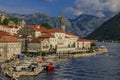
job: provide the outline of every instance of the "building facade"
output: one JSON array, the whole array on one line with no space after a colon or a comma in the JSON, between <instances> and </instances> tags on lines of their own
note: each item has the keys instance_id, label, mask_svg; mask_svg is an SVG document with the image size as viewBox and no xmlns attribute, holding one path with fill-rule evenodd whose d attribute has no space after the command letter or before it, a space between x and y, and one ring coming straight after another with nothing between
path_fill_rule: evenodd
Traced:
<instances>
[{"instance_id":1,"label":"building facade","mask_svg":"<svg viewBox=\"0 0 120 80\"><path fill-rule=\"evenodd\" d=\"M27 36L24 38L29 39L29 43L28 44L29 46L28 51L32 51L35 52L40 51L44 51L48 52L49 51L53 51L53 50L57 52L55 53L62 53L67 52L65 53L72 52L76 52L77 50L79 51L83 51L83 49L85 50L89 50L90 46L91 48L91 43L92 43L94 42L90 40L80 39L79 38L77 35L67 32L65 32L65 25L66 21L65 20L64 15L62 15L61 20L61 28L60 30L55 28L49 29L44 28L46 27L40 26L36 26L32 25L26 26L22 28L18 31L18 37L21 38L22 38L22 34L23 35Z\"/></svg>"},{"instance_id":2,"label":"building facade","mask_svg":"<svg viewBox=\"0 0 120 80\"><path fill-rule=\"evenodd\" d=\"M13 35L17 34L17 32L19 29L19 27L15 26L1 25L0 25L0 30L3 31L7 32L9 35Z\"/></svg>"},{"instance_id":3,"label":"building facade","mask_svg":"<svg viewBox=\"0 0 120 80\"><path fill-rule=\"evenodd\" d=\"M1 36L0 41L0 57L5 60L9 60L14 57L15 54L20 54L21 52L21 41L15 38L16 37L8 36Z\"/></svg>"}]
</instances>

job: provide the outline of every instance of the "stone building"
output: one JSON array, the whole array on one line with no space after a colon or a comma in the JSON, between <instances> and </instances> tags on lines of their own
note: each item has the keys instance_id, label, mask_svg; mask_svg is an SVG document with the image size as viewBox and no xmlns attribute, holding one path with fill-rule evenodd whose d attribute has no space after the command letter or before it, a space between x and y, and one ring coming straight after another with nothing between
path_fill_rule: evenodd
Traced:
<instances>
[{"instance_id":1,"label":"stone building","mask_svg":"<svg viewBox=\"0 0 120 80\"><path fill-rule=\"evenodd\" d=\"M21 41L15 38L16 37L8 36L1 36L0 39L0 58L6 60L8 60L14 57L14 54L20 54L21 52Z\"/></svg>"},{"instance_id":2,"label":"stone building","mask_svg":"<svg viewBox=\"0 0 120 80\"><path fill-rule=\"evenodd\" d=\"M80 50L85 49L89 49L91 47L91 43L95 43L97 41L93 40L89 40L83 39L78 39L75 44L77 45L75 46L77 50L78 48Z\"/></svg>"},{"instance_id":3,"label":"stone building","mask_svg":"<svg viewBox=\"0 0 120 80\"><path fill-rule=\"evenodd\" d=\"M38 37L39 38L34 38L31 42L28 47L28 51L31 52L39 52L37 51L49 52L50 48L50 46L48 38Z\"/></svg>"},{"instance_id":4,"label":"stone building","mask_svg":"<svg viewBox=\"0 0 120 80\"><path fill-rule=\"evenodd\" d=\"M17 26L20 28L22 28L26 26L26 22L23 20L19 20Z\"/></svg>"},{"instance_id":5,"label":"stone building","mask_svg":"<svg viewBox=\"0 0 120 80\"><path fill-rule=\"evenodd\" d=\"M4 25L0 25L0 30L3 31L7 32L9 35L13 35L12 36L17 34L17 31L20 29L16 26L12 26Z\"/></svg>"},{"instance_id":6,"label":"stone building","mask_svg":"<svg viewBox=\"0 0 120 80\"><path fill-rule=\"evenodd\" d=\"M43 34L47 33L48 31L45 27L32 25L29 25L24 27L19 30L18 29L18 33L17 36L20 37L23 35L25 35L35 37L41 36Z\"/></svg>"},{"instance_id":7,"label":"stone building","mask_svg":"<svg viewBox=\"0 0 120 80\"><path fill-rule=\"evenodd\" d=\"M94 42L90 40L80 39L79 38L77 35L67 32L65 32L65 22L66 24L65 20L64 15L62 15L61 20L61 28L60 30L55 28L49 29L44 28L46 27L40 26L36 26L32 25L26 26L22 28L18 31L18 37L21 38L23 37L21 36L25 36L24 39L29 39L28 47L28 51L31 52L44 51L48 52L49 51L53 51L53 50L57 52L55 53L61 53L76 52L77 50L82 51L84 47L85 50L87 50L91 47L91 43Z\"/></svg>"},{"instance_id":8,"label":"stone building","mask_svg":"<svg viewBox=\"0 0 120 80\"><path fill-rule=\"evenodd\" d=\"M16 26L16 23L14 21L10 20L9 19L8 26Z\"/></svg>"}]
</instances>

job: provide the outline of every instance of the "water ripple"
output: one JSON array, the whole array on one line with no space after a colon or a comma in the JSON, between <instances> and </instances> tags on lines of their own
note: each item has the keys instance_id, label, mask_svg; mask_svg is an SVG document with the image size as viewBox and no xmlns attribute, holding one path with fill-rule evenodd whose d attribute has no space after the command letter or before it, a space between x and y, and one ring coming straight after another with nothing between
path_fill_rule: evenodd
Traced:
<instances>
[{"instance_id":1,"label":"water ripple","mask_svg":"<svg viewBox=\"0 0 120 80\"><path fill-rule=\"evenodd\" d=\"M24 77L19 80L120 80L120 43L116 44L118 43L113 44L115 43L98 43L98 45L104 45L108 47L109 51L109 52L108 55L102 55L95 56L91 57L84 58L70 59L62 59L56 60L56 66L54 71L49 72L43 71L42 73L35 77ZM117 54L114 56L109 55L110 54Z\"/></svg>"}]
</instances>

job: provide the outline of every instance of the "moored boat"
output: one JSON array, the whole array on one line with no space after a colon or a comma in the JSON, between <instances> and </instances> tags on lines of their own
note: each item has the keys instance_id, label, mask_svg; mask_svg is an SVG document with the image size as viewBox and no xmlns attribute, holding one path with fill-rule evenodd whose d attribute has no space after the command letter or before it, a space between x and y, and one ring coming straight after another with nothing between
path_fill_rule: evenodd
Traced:
<instances>
[{"instance_id":1,"label":"moored boat","mask_svg":"<svg viewBox=\"0 0 120 80\"><path fill-rule=\"evenodd\" d=\"M48 65L47 67L46 65L46 70L49 71L54 70L55 67L52 65Z\"/></svg>"},{"instance_id":2,"label":"moored boat","mask_svg":"<svg viewBox=\"0 0 120 80\"><path fill-rule=\"evenodd\" d=\"M54 67L54 62L50 60L51 61L47 61L46 70L49 71L54 70L55 66Z\"/></svg>"}]
</instances>

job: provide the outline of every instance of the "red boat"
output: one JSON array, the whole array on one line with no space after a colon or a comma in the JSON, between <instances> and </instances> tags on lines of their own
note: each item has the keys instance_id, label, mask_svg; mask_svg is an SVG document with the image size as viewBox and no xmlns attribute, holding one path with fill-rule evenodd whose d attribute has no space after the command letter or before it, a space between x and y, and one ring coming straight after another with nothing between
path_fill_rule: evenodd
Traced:
<instances>
[{"instance_id":1,"label":"red boat","mask_svg":"<svg viewBox=\"0 0 120 80\"><path fill-rule=\"evenodd\" d=\"M52 65L48 65L47 67L46 65L46 70L49 71L54 70L54 66Z\"/></svg>"},{"instance_id":2,"label":"red boat","mask_svg":"<svg viewBox=\"0 0 120 80\"><path fill-rule=\"evenodd\" d=\"M54 70L55 66L54 68L54 62L50 60L49 60L45 63L47 63L46 70L49 71Z\"/></svg>"}]
</instances>

